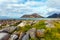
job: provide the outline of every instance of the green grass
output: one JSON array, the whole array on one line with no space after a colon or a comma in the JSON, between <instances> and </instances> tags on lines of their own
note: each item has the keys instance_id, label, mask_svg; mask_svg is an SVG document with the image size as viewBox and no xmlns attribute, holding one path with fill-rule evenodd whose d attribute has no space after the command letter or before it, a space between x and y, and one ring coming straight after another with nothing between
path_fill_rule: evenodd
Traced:
<instances>
[{"instance_id":1,"label":"green grass","mask_svg":"<svg viewBox=\"0 0 60 40\"><path fill-rule=\"evenodd\" d=\"M44 21L40 21L32 26L35 28L38 29L45 29L46 27Z\"/></svg>"}]
</instances>

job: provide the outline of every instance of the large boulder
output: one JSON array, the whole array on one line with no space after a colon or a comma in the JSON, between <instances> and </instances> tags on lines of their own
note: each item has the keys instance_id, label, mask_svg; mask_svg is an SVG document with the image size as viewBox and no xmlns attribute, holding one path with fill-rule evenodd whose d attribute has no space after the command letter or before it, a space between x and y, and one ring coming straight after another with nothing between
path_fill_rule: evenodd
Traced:
<instances>
[{"instance_id":1,"label":"large boulder","mask_svg":"<svg viewBox=\"0 0 60 40\"><path fill-rule=\"evenodd\" d=\"M8 32L9 33L11 33L17 29L18 28L13 26L11 27L7 27L1 30Z\"/></svg>"},{"instance_id":2,"label":"large boulder","mask_svg":"<svg viewBox=\"0 0 60 40\"><path fill-rule=\"evenodd\" d=\"M8 40L10 36L10 34L6 33L0 33L0 40Z\"/></svg>"}]
</instances>

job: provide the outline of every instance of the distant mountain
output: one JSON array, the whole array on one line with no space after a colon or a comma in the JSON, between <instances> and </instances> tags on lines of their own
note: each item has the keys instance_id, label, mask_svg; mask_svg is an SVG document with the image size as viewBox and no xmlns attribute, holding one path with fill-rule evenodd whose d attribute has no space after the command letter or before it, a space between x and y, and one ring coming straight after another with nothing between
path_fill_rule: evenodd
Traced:
<instances>
[{"instance_id":1,"label":"distant mountain","mask_svg":"<svg viewBox=\"0 0 60 40\"><path fill-rule=\"evenodd\" d=\"M24 15L20 18L44 18L36 13L33 14L29 15Z\"/></svg>"},{"instance_id":2,"label":"distant mountain","mask_svg":"<svg viewBox=\"0 0 60 40\"><path fill-rule=\"evenodd\" d=\"M60 12L51 12L49 13L54 13L46 18L60 18Z\"/></svg>"}]
</instances>

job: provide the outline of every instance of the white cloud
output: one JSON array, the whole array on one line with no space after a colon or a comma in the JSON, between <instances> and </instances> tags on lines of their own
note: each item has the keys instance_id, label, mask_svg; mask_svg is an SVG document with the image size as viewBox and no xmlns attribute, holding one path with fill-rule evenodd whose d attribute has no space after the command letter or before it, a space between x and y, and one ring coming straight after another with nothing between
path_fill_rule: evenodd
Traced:
<instances>
[{"instance_id":1,"label":"white cloud","mask_svg":"<svg viewBox=\"0 0 60 40\"><path fill-rule=\"evenodd\" d=\"M0 4L1 3L5 1L7 0L0 0Z\"/></svg>"},{"instance_id":2,"label":"white cloud","mask_svg":"<svg viewBox=\"0 0 60 40\"><path fill-rule=\"evenodd\" d=\"M23 15L24 14L28 14L37 13L45 17L49 16L48 15L47 16L48 12L54 11L59 9L55 9L60 6L60 3L59 5L60 1L59 0L55 1L57 0L49 0L46 2L39 2L33 1L29 1L23 4L22 3L20 4L16 3L19 1L15 0L5 0L6 3L7 1L7 4L2 4L0 5L5 5L1 11L1 14L0 15L4 16L5 14L5 16L16 17L14 16L18 17L19 15L19 17ZM5 2L2 0L0 1L1 2ZM12 1L13 3L14 4L11 3ZM54 7L56 8L53 8ZM8 14L8 15L7 16L7 14ZM59 2L58 2L58 1L59 1Z\"/></svg>"},{"instance_id":3,"label":"white cloud","mask_svg":"<svg viewBox=\"0 0 60 40\"><path fill-rule=\"evenodd\" d=\"M47 6L55 8L54 7L56 8L60 8L60 0L48 0L46 4Z\"/></svg>"},{"instance_id":4,"label":"white cloud","mask_svg":"<svg viewBox=\"0 0 60 40\"><path fill-rule=\"evenodd\" d=\"M25 3L27 4L25 5L30 6L42 6L46 3L40 2L30 1Z\"/></svg>"}]
</instances>

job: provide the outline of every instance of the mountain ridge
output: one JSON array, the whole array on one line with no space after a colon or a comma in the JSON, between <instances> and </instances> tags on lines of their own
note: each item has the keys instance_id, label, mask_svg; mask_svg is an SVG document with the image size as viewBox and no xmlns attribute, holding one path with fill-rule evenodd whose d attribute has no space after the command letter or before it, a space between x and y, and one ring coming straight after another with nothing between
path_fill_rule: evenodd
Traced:
<instances>
[{"instance_id":1,"label":"mountain ridge","mask_svg":"<svg viewBox=\"0 0 60 40\"><path fill-rule=\"evenodd\" d=\"M22 18L44 18L36 13L34 13L29 15L26 14L21 17Z\"/></svg>"}]
</instances>

